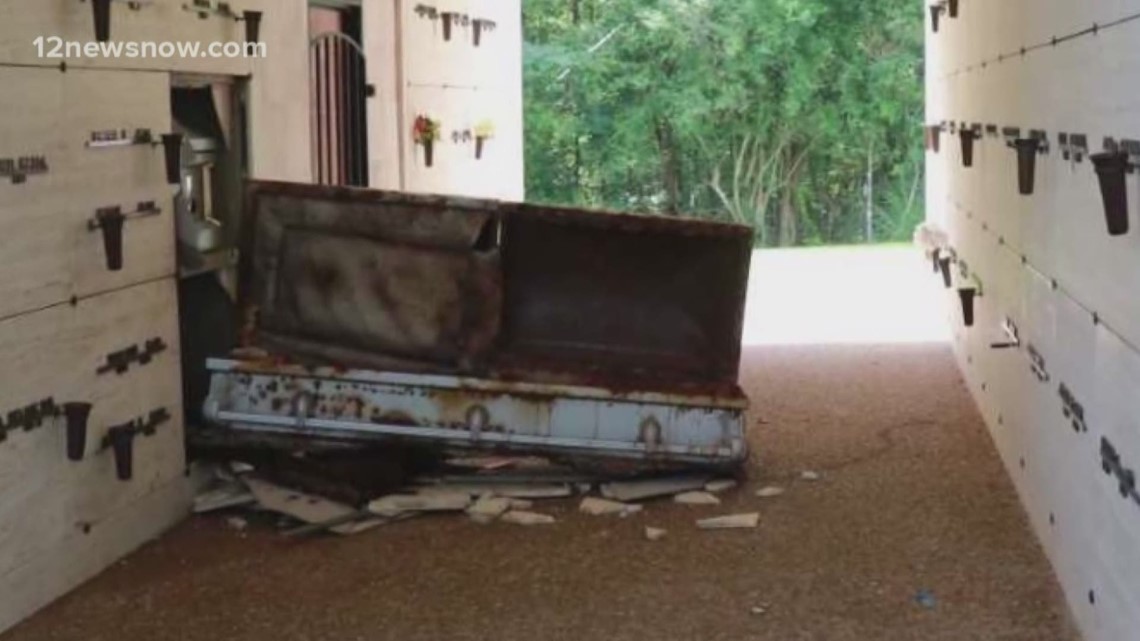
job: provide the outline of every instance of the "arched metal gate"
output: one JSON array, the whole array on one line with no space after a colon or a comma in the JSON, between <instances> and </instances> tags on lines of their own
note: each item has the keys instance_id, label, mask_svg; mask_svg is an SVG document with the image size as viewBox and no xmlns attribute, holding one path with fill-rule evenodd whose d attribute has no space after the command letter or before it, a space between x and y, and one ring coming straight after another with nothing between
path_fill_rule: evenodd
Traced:
<instances>
[{"instance_id":1,"label":"arched metal gate","mask_svg":"<svg viewBox=\"0 0 1140 641\"><path fill-rule=\"evenodd\" d=\"M313 161L317 182L321 184L352 186L368 186L368 175L366 99L370 92L365 73L365 56L359 43L345 33L325 32L310 40L310 75Z\"/></svg>"}]
</instances>

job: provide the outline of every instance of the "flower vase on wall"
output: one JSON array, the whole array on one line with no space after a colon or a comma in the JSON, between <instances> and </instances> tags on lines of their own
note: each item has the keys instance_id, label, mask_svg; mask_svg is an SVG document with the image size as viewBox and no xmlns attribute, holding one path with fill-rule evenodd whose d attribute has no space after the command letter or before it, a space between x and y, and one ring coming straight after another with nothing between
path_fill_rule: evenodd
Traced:
<instances>
[{"instance_id":1,"label":"flower vase on wall","mask_svg":"<svg viewBox=\"0 0 1140 641\"><path fill-rule=\"evenodd\" d=\"M475 157L477 160L482 158L485 142L494 137L494 123L489 120L483 120L476 124L474 128L475 148Z\"/></svg>"},{"instance_id":2,"label":"flower vase on wall","mask_svg":"<svg viewBox=\"0 0 1140 641\"><path fill-rule=\"evenodd\" d=\"M110 38L111 10L111 0L92 0L93 20L94 24L95 40L99 42L107 42Z\"/></svg>"},{"instance_id":3,"label":"flower vase on wall","mask_svg":"<svg viewBox=\"0 0 1140 641\"><path fill-rule=\"evenodd\" d=\"M968 168L973 167L975 141L979 138L978 134L974 129L962 128L959 132L961 147L962 166Z\"/></svg>"},{"instance_id":4,"label":"flower vase on wall","mask_svg":"<svg viewBox=\"0 0 1140 641\"><path fill-rule=\"evenodd\" d=\"M977 287L963 287L958 290L961 304L964 326L971 327L974 325L974 319L975 299L978 293Z\"/></svg>"},{"instance_id":5,"label":"flower vase on wall","mask_svg":"<svg viewBox=\"0 0 1140 641\"><path fill-rule=\"evenodd\" d=\"M441 125L439 121L433 119L426 115L418 115L413 124L413 142L418 145L423 147L424 153L425 166L430 168L433 164L434 141L439 141Z\"/></svg>"},{"instance_id":6,"label":"flower vase on wall","mask_svg":"<svg viewBox=\"0 0 1140 641\"><path fill-rule=\"evenodd\" d=\"M77 402L70 402L63 405L63 412L66 418L66 444L67 458L72 461L79 461L83 459L87 441L88 421L92 407L91 403Z\"/></svg>"},{"instance_id":7,"label":"flower vase on wall","mask_svg":"<svg viewBox=\"0 0 1140 641\"><path fill-rule=\"evenodd\" d=\"M1032 195L1034 191L1036 158L1041 146L1040 140L1032 138L1020 138L1013 141L1011 145L1017 153L1018 187L1019 195Z\"/></svg>"},{"instance_id":8,"label":"flower vase on wall","mask_svg":"<svg viewBox=\"0 0 1140 641\"><path fill-rule=\"evenodd\" d=\"M1108 232L1112 237L1127 234L1129 227L1128 213L1127 182L1126 178L1130 163L1129 155L1125 152L1117 151L1093 154L1090 157L1098 177Z\"/></svg>"},{"instance_id":9,"label":"flower vase on wall","mask_svg":"<svg viewBox=\"0 0 1140 641\"><path fill-rule=\"evenodd\" d=\"M455 13L451 12L441 12L440 15L443 27L443 35L445 41L450 41L451 39L453 20L457 17Z\"/></svg>"}]
</instances>

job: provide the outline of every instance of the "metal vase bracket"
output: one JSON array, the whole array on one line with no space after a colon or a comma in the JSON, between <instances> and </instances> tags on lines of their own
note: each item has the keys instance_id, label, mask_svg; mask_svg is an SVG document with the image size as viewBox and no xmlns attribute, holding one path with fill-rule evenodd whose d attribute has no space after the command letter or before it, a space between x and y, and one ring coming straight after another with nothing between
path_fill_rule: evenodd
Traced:
<instances>
[{"instance_id":1,"label":"metal vase bracket","mask_svg":"<svg viewBox=\"0 0 1140 641\"><path fill-rule=\"evenodd\" d=\"M1015 150L1017 155L1018 177L1018 187L1020 195L1030 195L1034 193L1036 157L1042 146L1040 139L1034 138L1018 138L1010 143Z\"/></svg>"},{"instance_id":2,"label":"metal vase bracket","mask_svg":"<svg viewBox=\"0 0 1140 641\"><path fill-rule=\"evenodd\" d=\"M123 268L124 260L124 224L129 219L160 215L162 210L157 205L155 201L144 201L138 203L135 210L124 212L121 206L110 206L97 209L94 216L86 222L89 231L99 230L102 234L106 266L109 271L119 271Z\"/></svg>"},{"instance_id":3,"label":"metal vase bracket","mask_svg":"<svg viewBox=\"0 0 1140 641\"><path fill-rule=\"evenodd\" d=\"M263 12L258 11L244 10L241 19L244 23L245 37L245 43L260 43L260 28Z\"/></svg>"},{"instance_id":4,"label":"metal vase bracket","mask_svg":"<svg viewBox=\"0 0 1140 641\"><path fill-rule=\"evenodd\" d=\"M92 6L95 37L95 40L99 42L107 42L110 38L111 0L91 0Z\"/></svg>"},{"instance_id":5,"label":"metal vase bracket","mask_svg":"<svg viewBox=\"0 0 1140 641\"><path fill-rule=\"evenodd\" d=\"M474 19L472 22L472 28L473 46L479 47L481 43L481 37L483 30L484 19Z\"/></svg>"},{"instance_id":6,"label":"metal vase bracket","mask_svg":"<svg viewBox=\"0 0 1140 641\"><path fill-rule=\"evenodd\" d=\"M975 299L978 294L978 289L972 285L968 287L962 287L957 290L960 298L963 316L963 322L966 327L972 327L974 324L974 317Z\"/></svg>"},{"instance_id":7,"label":"metal vase bracket","mask_svg":"<svg viewBox=\"0 0 1140 641\"><path fill-rule=\"evenodd\" d=\"M164 149L165 170L168 184L179 184L181 180L181 157L183 134L171 133L161 135L162 144Z\"/></svg>"},{"instance_id":8,"label":"metal vase bracket","mask_svg":"<svg viewBox=\"0 0 1140 641\"><path fill-rule=\"evenodd\" d=\"M962 160L963 166L968 168L973 166L974 152L974 143L979 137L978 132L973 129L963 128L959 130L961 145Z\"/></svg>"},{"instance_id":9,"label":"metal vase bracket","mask_svg":"<svg viewBox=\"0 0 1140 641\"><path fill-rule=\"evenodd\" d=\"M113 451L117 479L123 481L131 480L133 474L133 445L137 434L132 425L112 427L108 430L106 438L107 444Z\"/></svg>"},{"instance_id":10,"label":"metal vase bracket","mask_svg":"<svg viewBox=\"0 0 1140 641\"><path fill-rule=\"evenodd\" d=\"M938 259L938 266L941 273L945 289L949 289L952 285L952 279L951 268L952 258L948 256L940 256Z\"/></svg>"},{"instance_id":11,"label":"metal vase bracket","mask_svg":"<svg viewBox=\"0 0 1140 641\"><path fill-rule=\"evenodd\" d=\"M443 27L443 36L445 41L450 41L452 32L453 21L456 21L458 15L454 12L441 12L440 15Z\"/></svg>"},{"instance_id":12,"label":"metal vase bracket","mask_svg":"<svg viewBox=\"0 0 1140 641\"><path fill-rule=\"evenodd\" d=\"M102 234L106 265L108 271L120 271L123 266L123 227L126 217L118 206L97 211L95 219Z\"/></svg>"},{"instance_id":13,"label":"metal vase bracket","mask_svg":"<svg viewBox=\"0 0 1140 641\"><path fill-rule=\"evenodd\" d=\"M937 125L931 127L931 142L933 153L940 153L941 126Z\"/></svg>"},{"instance_id":14,"label":"metal vase bracket","mask_svg":"<svg viewBox=\"0 0 1140 641\"><path fill-rule=\"evenodd\" d=\"M1130 167L1129 153L1123 151L1114 151L1089 155L1097 174L1103 203L1108 233L1114 236L1127 234L1129 230L1127 188L1126 177Z\"/></svg>"},{"instance_id":15,"label":"metal vase bracket","mask_svg":"<svg viewBox=\"0 0 1140 641\"><path fill-rule=\"evenodd\" d=\"M78 402L70 402L63 405L63 412L66 422L66 449L68 459L72 461L81 461L85 453L88 428L88 421L92 407L92 403Z\"/></svg>"},{"instance_id":16,"label":"metal vase bracket","mask_svg":"<svg viewBox=\"0 0 1140 641\"><path fill-rule=\"evenodd\" d=\"M947 4L948 8L948 16L951 18L957 18L959 14L959 0L948 0Z\"/></svg>"},{"instance_id":17,"label":"metal vase bracket","mask_svg":"<svg viewBox=\"0 0 1140 641\"><path fill-rule=\"evenodd\" d=\"M929 9L931 17L932 29L934 33L938 33L940 25L940 18L943 8L940 4L929 5Z\"/></svg>"}]
</instances>

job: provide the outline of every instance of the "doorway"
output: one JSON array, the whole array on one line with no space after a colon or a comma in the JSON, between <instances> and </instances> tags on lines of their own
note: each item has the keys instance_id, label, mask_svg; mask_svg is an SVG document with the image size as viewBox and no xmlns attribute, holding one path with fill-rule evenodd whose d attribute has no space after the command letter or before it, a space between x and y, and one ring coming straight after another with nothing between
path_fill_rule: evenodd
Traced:
<instances>
[{"instance_id":1,"label":"doorway","mask_svg":"<svg viewBox=\"0 0 1140 641\"><path fill-rule=\"evenodd\" d=\"M309 11L310 96L312 128L312 163L315 181L319 184L364 187L368 187L369 163L367 151L366 100L371 92L365 73L365 57L361 44L361 9L359 5L336 3L311 4Z\"/></svg>"}]
</instances>

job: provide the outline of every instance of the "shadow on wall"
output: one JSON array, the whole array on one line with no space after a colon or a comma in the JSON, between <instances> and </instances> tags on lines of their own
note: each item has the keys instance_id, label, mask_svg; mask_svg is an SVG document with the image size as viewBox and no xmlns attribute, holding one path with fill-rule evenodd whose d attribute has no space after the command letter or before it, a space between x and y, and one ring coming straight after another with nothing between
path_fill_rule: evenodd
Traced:
<instances>
[{"instance_id":1,"label":"shadow on wall","mask_svg":"<svg viewBox=\"0 0 1140 641\"><path fill-rule=\"evenodd\" d=\"M948 342L950 335L942 289L930 275L930 267L919 249L909 246L758 250L753 253L743 335L743 345L844 344L886 344Z\"/></svg>"}]
</instances>

